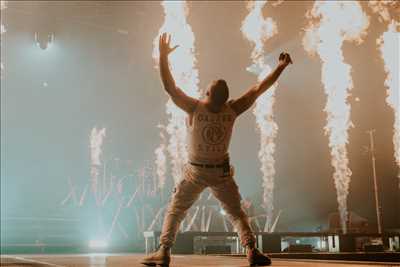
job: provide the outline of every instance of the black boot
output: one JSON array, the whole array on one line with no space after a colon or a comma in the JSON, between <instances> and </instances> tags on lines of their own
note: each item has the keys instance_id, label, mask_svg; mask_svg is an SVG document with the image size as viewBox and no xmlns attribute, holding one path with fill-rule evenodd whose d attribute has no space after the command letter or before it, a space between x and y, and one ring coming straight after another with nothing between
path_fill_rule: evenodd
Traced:
<instances>
[{"instance_id":1,"label":"black boot","mask_svg":"<svg viewBox=\"0 0 400 267\"><path fill-rule=\"evenodd\" d=\"M170 248L160 245L159 249L155 252L149 255L144 258L143 259L141 263L148 266L157 266L168 267L170 262Z\"/></svg>"},{"instance_id":2,"label":"black boot","mask_svg":"<svg viewBox=\"0 0 400 267\"><path fill-rule=\"evenodd\" d=\"M248 248L247 251L247 258L250 265L251 266L267 266L271 265L271 261L269 257L262 254L258 249L253 247L254 248Z\"/></svg>"}]
</instances>

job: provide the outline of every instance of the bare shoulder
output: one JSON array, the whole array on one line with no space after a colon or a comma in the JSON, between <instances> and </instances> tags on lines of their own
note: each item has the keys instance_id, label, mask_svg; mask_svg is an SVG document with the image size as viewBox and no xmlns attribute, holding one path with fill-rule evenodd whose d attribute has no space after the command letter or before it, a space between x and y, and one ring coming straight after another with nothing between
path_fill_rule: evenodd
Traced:
<instances>
[{"instance_id":1,"label":"bare shoulder","mask_svg":"<svg viewBox=\"0 0 400 267\"><path fill-rule=\"evenodd\" d=\"M252 103L253 104L257 97L257 86L253 86L246 90L246 91L243 95L236 99L231 100L230 103L231 108L235 111L237 115L241 114L251 107Z\"/></svg>"},{"instance_id":2,"label":"bare shoulder","mask_svg":"<svg viewBox=\"0 0 400 267\"><path fill-rule=\"evenodd\" d=\"M191 109L192 111L188 114L193 114L199 107L200 106L202 105L202 101L199 99L193 98L194 102L193 100L192 109Z\"/></svg>"},{"instance_id":3,"label":"bare shoulder","mask_svg":"<svg viewBox=\"0 0 400 267\"><path fill-rule=\"evenodd\" d=\"M232 110L233 110L237 117L240 113L239 111L240 109L238 108L237 101L238 100L232 99L227 102L227 106Z\"/></svg>"}]
</instances>

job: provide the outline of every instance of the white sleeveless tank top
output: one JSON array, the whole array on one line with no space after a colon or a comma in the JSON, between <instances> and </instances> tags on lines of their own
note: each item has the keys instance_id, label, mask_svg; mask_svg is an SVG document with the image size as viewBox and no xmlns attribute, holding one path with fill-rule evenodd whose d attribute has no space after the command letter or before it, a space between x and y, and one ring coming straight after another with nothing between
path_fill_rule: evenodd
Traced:
<instances>
[{"instance_id":1,"label":"white sleeveless tank top","mask_svg":"<svg viewBox=\"0 0 400 267\"><path fill-rule=\"evenodd\" d=\"M207 109L203 103L199 101L195 110L192 115L191 121L187 121L188 136L188 149L189 161L191 162L203 164L218 164L229 158L228 150L231 138L233 126L237 115L228 103L222 108L220 112L216 113L207 110Z\"/></svg>"}]
</instances>

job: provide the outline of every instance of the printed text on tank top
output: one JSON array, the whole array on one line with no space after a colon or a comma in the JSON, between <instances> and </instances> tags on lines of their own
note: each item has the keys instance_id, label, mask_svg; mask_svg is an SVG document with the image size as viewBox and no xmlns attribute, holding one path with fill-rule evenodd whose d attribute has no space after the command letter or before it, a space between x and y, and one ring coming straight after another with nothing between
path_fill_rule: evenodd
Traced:
<instances>
[{"instance_id":1,"label":"printed text on tank top","mask_svg":"<svg viewBox=\"0 0 400 267\"><path fill-rule=\"evenodd\" d=\"M189 138L188 146L190 159L199 161L209 161L222 160L228 157L228 150L234 122L236 116L230 106L226 105L218 112L212 112L206 107L204 103L199 102L194 113L190 115L188 122L188 140Z\"/></svg>"}]
</instances>

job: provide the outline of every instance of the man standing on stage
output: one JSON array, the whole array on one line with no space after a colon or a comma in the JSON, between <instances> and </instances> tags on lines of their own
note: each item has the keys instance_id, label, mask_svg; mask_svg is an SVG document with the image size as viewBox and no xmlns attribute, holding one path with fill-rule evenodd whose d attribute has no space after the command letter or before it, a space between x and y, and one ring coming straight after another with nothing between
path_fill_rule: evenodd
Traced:
<instances>
[{"instance_id":1,"label":"man standing on stage","mask_svg":"<svg viewBox=\"0 0 400 267\"><path fill-rule=\"evenodd\" d=\"M185 216L187 211L198 198L200 194L205 188L209 187L214 196L218 199L235 227L238 231L242 245L247 248L247 257L251 266L265 266L271 264L271 260L258 251L255 245L255 237L250 227L247 216L241 206L241 197L237 186L233 178L233 169L230 164L228 150L234 123L236 118L251 107L258 97L274 84L284 69L292 62L288 53L281 53L279 57L279 63L275 70L268 75L263 81L247 90L244 95L234 100L228 101L229 95L229 88L223 79L213 81L207 90L205 99L198 100L188 96L181 90L175 86L175 82L169 69L168 57L177 47L170 48L170 36L164 33L160 37L159 42L160 62L160 72L164 88L176 105L188 114L187 122L188 136L188 150L189 160L185 165L183 171L184 178L176 187L165 216L160 239L160 247L158 251L143 259L142 264L153 266L157 265L169 266L170 260L170 250L175 240L181 222Z\"/></svg>"}]
</instances>

